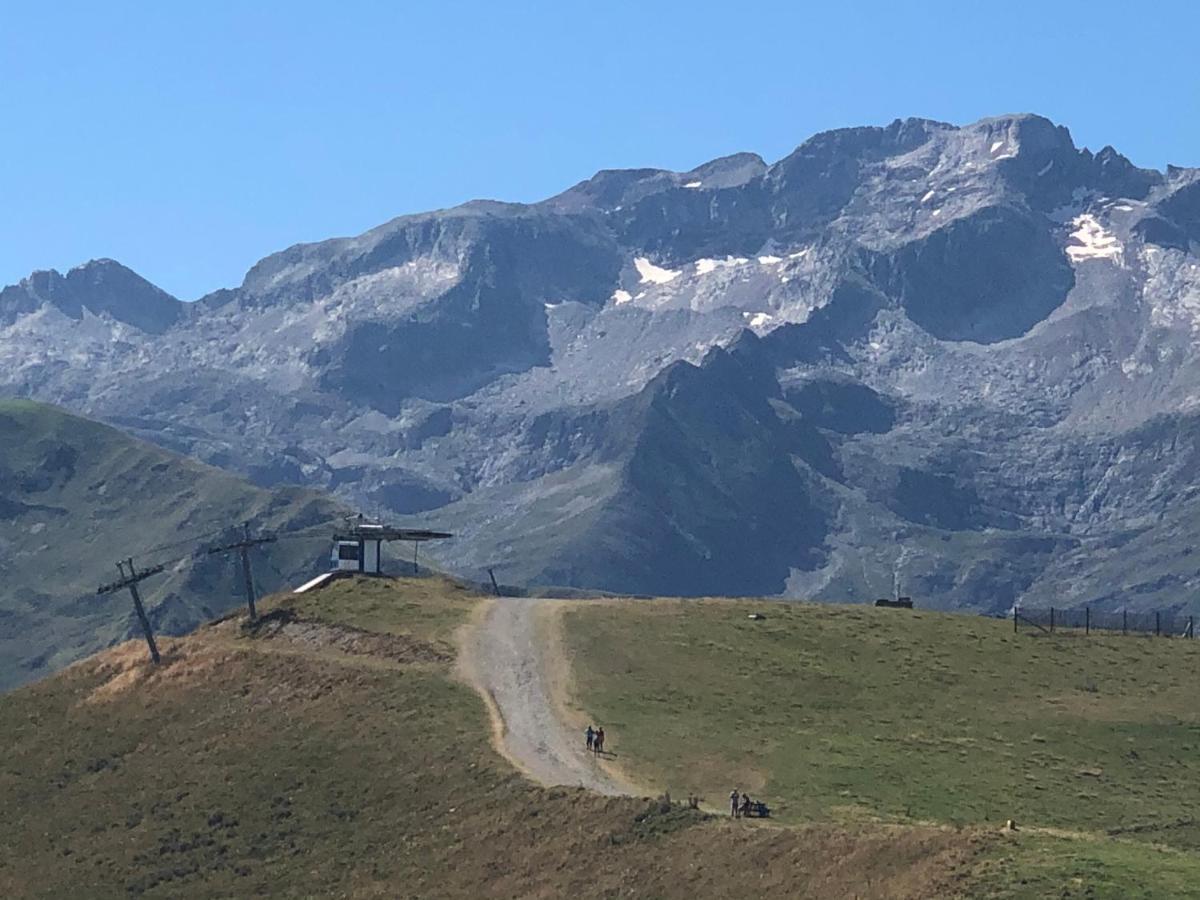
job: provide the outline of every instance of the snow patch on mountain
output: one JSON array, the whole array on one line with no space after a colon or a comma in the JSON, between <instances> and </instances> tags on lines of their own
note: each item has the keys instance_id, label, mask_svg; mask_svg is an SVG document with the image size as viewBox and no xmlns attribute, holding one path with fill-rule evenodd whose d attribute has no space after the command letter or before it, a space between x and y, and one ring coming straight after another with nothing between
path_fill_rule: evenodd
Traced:
<instances>
[{"instance_id":1,"label":"snow patch on mountain","mask_svg":"<svg viewBox=\"0 0 1200 900\"><path fill-rule=\"evenodd\" d=\"M750 261L745 258L729 256L723 259L717 259L703 258L695 262L697 275L706 275L720 268L730 268L742 265Z\"/></svg>"},{"instance_id":2,"label":"snow patch on mountain","mask_svg":"<svg viewBox=\"0 0 1200 900\"><path fill-rule=\"evenodd\" d=\"M678 270L671 270L657 266L644 257L635 257L634 264L642 283L667 284L674 280L682 273Z\"/></svg>"},{"instance_id":3,"label":"snow patch on mountain","mask_svg":"<svg viewBox=\"0 0 1200 900\"><path fill-rule=\"evenodd\" d=\"M1107 259L1117 261L1121 260L1123 248L1116 235L1102 225L1096 217L1087 213L1075 217L1072 222L1076 229L1070 233L1070 238L1074 243L1068 244L1066 251L1069 258L1076 263L1093 259Z\"/></svg>"},{"instance_id":4,"label":"snow patch on mountain","mask_svg":"<svg viewBox=\"0 0 1200 900\"><path fill-rule=\"evenodd\" d=\"M760 333L767 330L767 326L775 320L773 315L763 312L752 313L746 312L742 314L748 321L749 326L755 331Z\"/></svg>"},{"instance_id":5,"label":"snow patch on mountain","mask_svg":"<svg viewBox=\"0 0 1200 900\"><path fill-rule=\"evenodd\" d=\"M1140 362L1133 357L1129 357L1121 362L1121 371L1128 377L1153 374L1154 370L1152 366L1144 362Z\"/></svg>"}]
</instances>

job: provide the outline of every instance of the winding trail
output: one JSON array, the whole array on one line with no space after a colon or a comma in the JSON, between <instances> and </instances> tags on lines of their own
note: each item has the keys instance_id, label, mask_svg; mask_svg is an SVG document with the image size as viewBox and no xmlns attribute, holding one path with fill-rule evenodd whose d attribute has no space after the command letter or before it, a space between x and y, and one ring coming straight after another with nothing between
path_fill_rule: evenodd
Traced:
<instances>
[{"instance_id":1,"label":"winding trail","mask_svg":"<svg viewBox=\"0 0 1200 900\"><path fill-rule=\"evenodd\" d=\"M581 786L606 795L639 794L638 790L608 771L585 750L582 731L567 724L562 703L566 687L564 666L555 666L550 658L558 644L556 614L561 603L590 602L508 597L485 601L461 636L460 668L463 675L487 701L493 718L497 749L519 769L541 784Z\"/></svg>"}]
</instances>

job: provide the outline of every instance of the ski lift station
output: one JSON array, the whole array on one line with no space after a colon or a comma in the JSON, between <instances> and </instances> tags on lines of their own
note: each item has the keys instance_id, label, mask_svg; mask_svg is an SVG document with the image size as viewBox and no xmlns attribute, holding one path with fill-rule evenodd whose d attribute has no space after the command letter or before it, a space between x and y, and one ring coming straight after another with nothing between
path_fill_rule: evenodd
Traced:
<instances>
[{"instance_id":1,"label":"ski lift station","mask_svg":"<svg viewBox=\"0 0 1200 900\"><path fill-rule=\"evenodd\" d=\"M382 543L396 540L412 542L414 551L413 564L415 572L417 565L417 549L420 543L432 540L447 539L453 537L450 533L416 529L402 529L376 524L359 523L343 532L334 535L331 562L331 570L339 572L355 572L374 575L382 575Z\"/></svg>"}]
</instances>

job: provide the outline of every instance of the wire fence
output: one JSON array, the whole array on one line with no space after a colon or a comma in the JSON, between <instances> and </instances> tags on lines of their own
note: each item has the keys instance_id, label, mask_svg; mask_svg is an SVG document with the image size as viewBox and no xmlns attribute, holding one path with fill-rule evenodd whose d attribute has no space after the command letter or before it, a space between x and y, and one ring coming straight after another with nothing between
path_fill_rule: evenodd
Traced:
<instances>
[{"instance_id":1,"label":"wire fence","mask_svg":"<svg viewBox=\"0 0 1200 900\"><path fill-rule=\"evenodd\" d=\"M1086 606L1081 608L1061 609L1053 607L1035 609L1020 607L1013 610L1014 632L1026 631L1046 633L1075 633L1088 635L1093 632L1132 635L1173 637L1195 639L1195 616L1170 611L1132 612L1124 610L1116 611L1099 611Z\"/></svg>"}]
</instances>

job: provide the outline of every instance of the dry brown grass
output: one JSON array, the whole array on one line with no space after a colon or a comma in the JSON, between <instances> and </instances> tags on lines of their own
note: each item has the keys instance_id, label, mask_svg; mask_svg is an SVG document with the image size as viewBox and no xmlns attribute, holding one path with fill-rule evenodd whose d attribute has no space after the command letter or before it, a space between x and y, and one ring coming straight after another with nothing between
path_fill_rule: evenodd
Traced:
<instances>
[{"instance_id":1,"label":"dry brown grass","mask_svg":"<svg viewBox=\"0 0 1200 900\"><path fill-rule=\"evenodd\" d=\"M0 779L0 805L9 817L0 839L0 897L196 896L505 897L719 897L740 895L898 898L954 895L990 837L940 828L834 827L782 828L759 822L735 822L639 798L603 798L579 789L546 789L530 784L490 750L483 703L453 677L450 663L377 655L372 641L296 641L278 653L279 639L243 634L234 620L167 645L165 666L148 665L143 645L131 642L0 700L0 726L8 742ZM424 611L410 630L401 611L386 632L440 647L463 617L457 592L452 605Z\"/></svg>"}]
</instances>

